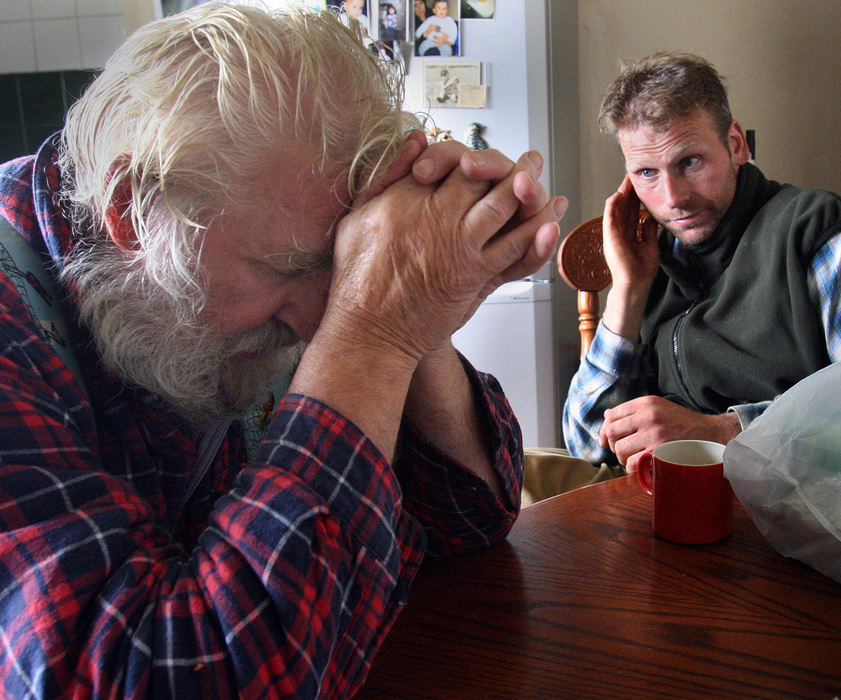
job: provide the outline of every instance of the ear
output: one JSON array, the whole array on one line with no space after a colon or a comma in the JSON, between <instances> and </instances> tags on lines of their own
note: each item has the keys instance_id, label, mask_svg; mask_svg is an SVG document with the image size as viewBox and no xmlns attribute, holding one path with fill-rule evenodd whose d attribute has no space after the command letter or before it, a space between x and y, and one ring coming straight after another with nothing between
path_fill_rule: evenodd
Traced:
<instances>
[{"instance_id":1,"label":"ear","mask_svg":"<svg viewBox=\"0 0 841 700\"><path fill-rule=\"evenodd\" d=\"M728 131L728 144L730 148L733 160L739 166L744 165L750 159L750 152L747 143L746 135L742 127L737 121L733 120Z\"/></svg>"},{"instance_id":2,"label":"ear","mask_svg":"<svg viewBox=\"0 0 841 700\"><path fill-rule=\"evenodd\" d=\"M124 179L115 187L112 199L105 212L105 228L112 241L119 247L125 250L133 250L137 244L137 236L130 218L128 214L131 200L131 189L129 183Z\"/></svg>"}]
</instances>

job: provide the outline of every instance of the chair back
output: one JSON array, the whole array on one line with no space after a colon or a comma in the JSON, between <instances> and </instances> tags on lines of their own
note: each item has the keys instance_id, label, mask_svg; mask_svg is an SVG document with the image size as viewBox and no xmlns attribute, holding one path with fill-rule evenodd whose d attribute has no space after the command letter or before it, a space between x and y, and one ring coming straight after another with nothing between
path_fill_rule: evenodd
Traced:
<instances>
[{"instance_id":1,"label":"chair back","mask_svg":"<svg viewBox=\"0 0 841 700\"><path fill-rule=\"evenodd\" d=\"M611 274L604 257L602 220L601 216L586 220L569 233L562 242L557 255L558 269L565 282L578 293L578 327L581 343L580 355L584 356L592 342L599 319L599 293L611 283ZM651 217L646 210L641 208L637 236L641 236L642 225Z\"/></svg>"}]
</instances>

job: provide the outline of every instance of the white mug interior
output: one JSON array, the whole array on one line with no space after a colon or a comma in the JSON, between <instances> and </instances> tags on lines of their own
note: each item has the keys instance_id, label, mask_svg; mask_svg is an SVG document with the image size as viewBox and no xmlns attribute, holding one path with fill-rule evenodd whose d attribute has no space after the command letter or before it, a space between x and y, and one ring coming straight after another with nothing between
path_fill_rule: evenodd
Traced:
<instances>
[{"instance_id":1,"label":"white mug interior","mask_svg":"<svg viewBox=\"0 0 841 700\"><path fill-rule=\"evenodd\" d=\"M653 453L655 457L670 463L691 466L703 466L714 465L722 462L725 446L719 443L700 440L680 440L664 443L657 447Z\"/></svg>"}]
</instances>

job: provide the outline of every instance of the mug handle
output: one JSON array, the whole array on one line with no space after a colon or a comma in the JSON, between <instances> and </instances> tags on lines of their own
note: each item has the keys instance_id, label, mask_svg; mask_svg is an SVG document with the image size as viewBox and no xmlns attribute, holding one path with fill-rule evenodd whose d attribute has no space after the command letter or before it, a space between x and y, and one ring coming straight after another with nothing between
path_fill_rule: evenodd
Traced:
<instances>
[{"instance_id":1,"label":"mug handle","mask_svg":"<svg viewBox=\"0 0 841 700\"><path fill-rule=\"evenodd\" d=\"M646 450L642 455L638 463L637 476L638 481L643 490L649 495L653 495L652 470L653 472L653 450Z\"/></svg>"}]
</instances>

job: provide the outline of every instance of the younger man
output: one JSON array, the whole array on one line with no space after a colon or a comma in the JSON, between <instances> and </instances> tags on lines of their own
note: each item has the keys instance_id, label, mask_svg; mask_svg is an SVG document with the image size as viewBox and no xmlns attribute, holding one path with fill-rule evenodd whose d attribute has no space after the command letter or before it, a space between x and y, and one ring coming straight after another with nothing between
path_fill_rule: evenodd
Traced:
<instances>
[{"instance_id":1,"label":"younger man","mask_svg":"<svg viewBox=\"0 0 841 700\"><path fill-rule=\"evenodd\" d=\"M695 55L662 53L625 66L604 97L599 118L603 130L616 137L625 160L626 177L604 204L604 251L613 279L596 337L571 384L564 410L564 435L570 452L591 462L617 461L633 472L642 452L669 440L695 438L726 443L751 422L775 397L803 378L841 357L841 198L833 193L771 182L750 162L744 130L731 116L726 91L714 67ZM641 202L660 226L647 228L640 243L635 236Z\"/></svg>"}]
</instances>

